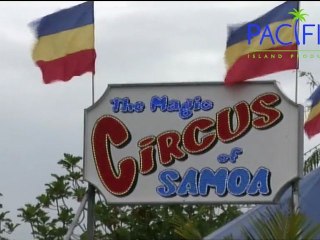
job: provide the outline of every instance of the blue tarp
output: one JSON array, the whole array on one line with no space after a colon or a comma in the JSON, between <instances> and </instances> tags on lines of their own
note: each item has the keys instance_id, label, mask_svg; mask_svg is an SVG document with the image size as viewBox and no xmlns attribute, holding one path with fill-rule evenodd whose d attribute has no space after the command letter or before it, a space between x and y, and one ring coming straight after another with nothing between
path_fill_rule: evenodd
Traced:
<instances>
[{"instance_id":1,"label":"blue tarp","mask_svg":"<svg viewBox=\"0 0 320 240\"><path fill-rule=\"evenodd\" d=\"M245 227L250 230L250 225L252 221L252 218L260 216L260 214L266 212L268 208L272 210L278 208L284 211L288 211L291 200L292 192L291 186L283 195L280 200L278 204L259 205L238 217L221 228L212 233L204 238L204 240L218 240L232 235L233 239L244 239L242 232L242 228ZM318 223L320 224L320 167L302 178L299 182L299 208L302 213L306 215L311 222Z\"/></svg>"}]
</instances>

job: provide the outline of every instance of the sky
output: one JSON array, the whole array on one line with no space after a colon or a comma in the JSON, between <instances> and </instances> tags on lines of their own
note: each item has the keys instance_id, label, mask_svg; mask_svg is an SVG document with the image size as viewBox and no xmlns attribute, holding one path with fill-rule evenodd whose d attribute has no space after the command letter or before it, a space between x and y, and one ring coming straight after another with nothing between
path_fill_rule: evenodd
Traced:
<instances>
[{"instance_id":1,"label":"sky","mask_svg":"<svg viewBox=\"0 0 320 240\"><path fill-rule=\"evenodd\" d=\"M10 2L2 1L0 5L1 10L0 21L0 57L2 78L0 82L1 115L0 122L0 191L3 195L0 200L5 210L11 211L9 215L15 222L21 223L21 219L17 218L18 210L27 203L35 203L35 198L45 190L44 184L52 180L50 174L62 172L56 163L63 158L63 153L69 153L80 157L83 153L83 131L84 109L91 105L91 75L87 73L80 77L75 77L67 83L59 82L47 85L43 84L40 70L33 62L31 56L33 45L36 39L28 24L32 21L50 13L82 3L77 1L25 2ZM194 2L174 2L111 1L107 2L95 2L95 46L97 54L95 82L95 100L99 99L109 84L122 83L208 82L212 81L223 82L226 71L224 61L228 24L242 23L256 18L282 3L282 1L248 2L243 1L231 2ZM295 85L295 71L288 71L269 75L257 78L263 80L276 80L285 94L294 101ZM320 2L302 2L301 6L308 15L307 22L319 25ZM320 78L319 58L301 58L299 70L311 72L316 80ZM305 77L298 78L298 103L305 105L310 93L310 88ZM32 240L31 229L23 222L10 239L23 240ZM310 140L304 135L304 146L305 152L320 143L320 134ZM317 49L316 41L310 41L304 48Z\"/></svg>"}]
</instances>

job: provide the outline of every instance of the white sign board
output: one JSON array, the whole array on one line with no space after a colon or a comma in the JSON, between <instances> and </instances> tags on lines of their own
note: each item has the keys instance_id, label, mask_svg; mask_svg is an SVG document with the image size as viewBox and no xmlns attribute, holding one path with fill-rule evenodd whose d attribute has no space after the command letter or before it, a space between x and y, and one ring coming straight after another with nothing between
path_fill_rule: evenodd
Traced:
<instances>
[{"instance_id":1,"label":"white sign board","mask_svg":"<svg viewBox=\"0 0 320 240\"><path fill-rule=\"evenodd\" d=\"M84 154L84 177L100 191L110 203L248 203L275 202L290 183L301 176L303 129L303 107L292 102L278 89L275 82L248 82L232 86L226 86L221 83L139 84L141 85L110 85L99 101L85 111Z\"/></svg>"}]
</instances>

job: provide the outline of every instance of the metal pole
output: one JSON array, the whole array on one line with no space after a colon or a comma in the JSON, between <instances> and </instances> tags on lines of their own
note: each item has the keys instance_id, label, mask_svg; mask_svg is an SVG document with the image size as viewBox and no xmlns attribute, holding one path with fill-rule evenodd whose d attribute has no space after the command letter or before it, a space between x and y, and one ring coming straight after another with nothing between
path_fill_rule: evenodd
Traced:
<instances>
[{"instance_id":1,"label":"metal pole","mask_svg":"<svg viewBox=\"0 0 320 240\"><path fill-rule=\"evenodd\" d=\"M292 208L292 213L297 212L299 208L299 179L292 183L292 197L291 201L293 202L291 204ZM296 78L295 97L295 103L298 104L298 90L297 92L298 86L298 69L296 69ZM299 150L297 151L301 151L301 141L299 140L298 141L299 147L298 145ZM302 154L298 153L298 161L302 161L301 155ZM301 138L303 138L303 134L298 134L299 139ZM300 120L299 125L299 127L304 122ZM301 116L298 117L301 118ZM302 143L303 145L303 140Z\"/></svg>"},{"instance_id":2,"label":"metal pole","mask_svg":"<svg viewBox=\"0 0 320 240\"><path fill-rule=\"evenodd\" d=\"M95 189L93 185L91 184L89 184L88 191L88 207L87 224L87 235L89 240L93 240L94 238L95 221L94 216L95 195Z\"/></svg>"},{"instance_id":3,"label":"metal pole","mask_svg":"<svg viewBox=\"0 0 320 240\"><path fill-rule=\"evenodd\" d=\"M296 213L299 211L299 180L298 180L294 182L292 186L292 211Z\"/></svg>"},{"instance_id":4,"label":"metal pole","mask_svg":"<svg viewBox=\"0 0 320 240\"><path fill-rule=\"evenodd\" d=\"M70 240L71 237L73 233L73 231L76 226L80 216L81 216L81 214L84 209L84 207L88 199L88 194L86 193L83 198L80 205L74 218L70 226L69 227L68 231L64 238L64 240Z\"/></svg>"},{"instance_id":5,"label":"metal pole","mask_svg":"<svg viewBox=\"0 0 320 240\"><path fill-rule=\"evenodd\" d=\"M298 103L298 69L296 69L296 73L295 88L295 103Z\"/></svg>"},{"instance_id":6,"label":"metal pole","mask_svg":"<svg viewBox=\"0 0 320 240\"><path fill-rule=\"evenodd\" d=\"M95 100L94 95L95 95L94 92L94 74L92 74L92 105L93 105Z\"/></svg>"},{"instance_id":7,"label":"metal pole","mask_svg":"<svg viewBox=\"0 0 320 240\"><path fill-rule=\"evenodd\" d=\"M87 234L88 240L94 240L95 222L94 208L95 206L95 188L92 184L88 183L88 206L87 225ZM92 105L93 105L95 101L94 84L94 71L91 76L92 76ZM93 31L93 39L95 39L95 29ZM93 17L94 15L94 6L92 10L93 12ZM93 28L95 28L95 24L94 26L93 24Z\"/></svg>"},{"instance_id":8,"label":"metal pole","mask_svg":"<svg viewBox=\"0 0 320 240\"><path fill-rule=\"evenodd\" d=\"M300 207L300 205L299 200L300 202L299 193L299 185L300 179L303 175L303 171L304 143L304 131L303 127L304 123L304 107L300 105L299 108L299 120L298 127L299 125L298 134L298 179L294 182L292 184L292 200L291 204L292 204L291 210L292 208L292 213L294 212L298 212Z\"/></svg>"},{"instance_id":9,"label":"metal pole","mask_svg":"<svg viewBox=\"0 0 320 240\"><path fill-rule=\"evenodd\" d=\"M87 235L89 240L93 240L94 238L95 221L94 214L95 196L95 187L91 184L89 182L88 187L88 206L87 225ZM92 74L92 106L94 103L94 74Z\"/></svg>"},{"instance_id":10,"label":"metal pole","mask_svg":"<svg viewBox=\"0 0 320 240\"><path fill-rule=\"evenodd\" d=\"M299 57L297 57L296 74L295 91L295 102L298 103L298 78L299 62ZM297 29L293 31L297 31L297 35L299 35L299 20L297 20ZM299 56L299 41L297 38L297 56ZM298 11L300 8L300 1L298 1Z\"/></svg>"},{"instance_id":11,"label":"metal pole","mask_svg":"<svg viewBox=\"0 0 320 240\"><path fill-rule=\"evenodd\" d=\"M299 125L298 134L298 176L299 178L293 182L292 187L292 212L298 212L300 207L299 200L299 185L300 179L303 175L303 154L304 134L303 129L304 119L304 115L303 110L304 112L303 106L299 106L299 122L298 127Z\"/></svg>"},{"instance_id":12,"label":"metal pole","mask_svg":"<svg viewBox=\"0 0 320 240\"><path fill-rule=\"evenodd\" d=\"M94 216L95 196L95 188L92 184L88 183L88 206L87 225L87 234L88 240L94 240L95 221ZM94 84L94 72L92 72L92 96L92 105L93 105L95 101ZM93 23L93 38L95 41L95 26ZM92 9L92 14L94 17L94 6Z\"/></svg>"},{"instance_id":13,"label":"metal pole","mask_svg":"<svg viewBox=\"0 0 320 240\"><path fill-rule=\"evenodd\" d=\"M298 160L299 168L298 166L299 172L299 179L296 180L292 185L292 212L297 212L299 209L299 184L300 178L302 175L303 154L303 136L304 138L303 130L304 118L303 113L300 113L304 110L300 110L299 119L299 127L298 132L299 130L298 139ZM299 61L299 57L297 61L296 71L295 92L295 103L298 104L298 77ZM297 30L299 35L299 19L298 21ZM300 1L298 1L298 9L300 9ZM297 54L299 54L298 45L298 41L297 44Z\"/></svg>"}]
</instances>

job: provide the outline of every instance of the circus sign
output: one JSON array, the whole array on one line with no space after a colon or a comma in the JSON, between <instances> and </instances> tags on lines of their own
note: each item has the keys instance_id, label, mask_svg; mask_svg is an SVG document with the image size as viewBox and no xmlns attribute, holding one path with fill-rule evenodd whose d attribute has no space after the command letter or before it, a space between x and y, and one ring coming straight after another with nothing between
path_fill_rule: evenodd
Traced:
<instances>
[{"instance_id":1,"label":"circus sign","mask_svg":"<svg viewBox=\"0 0 320 240\"><path fill-rule=\"evenodd\" d=\"M275 202L289 185L301 175L302 144L303 134L303 107L294 103L279 90L275 82L250 82L227 87L221 83L140 84L134 85L110 85L102 97L92 106L85 110L84 147L84 178L98 189L110 203L245 203Z\"/></svg>"}]
</instances>

